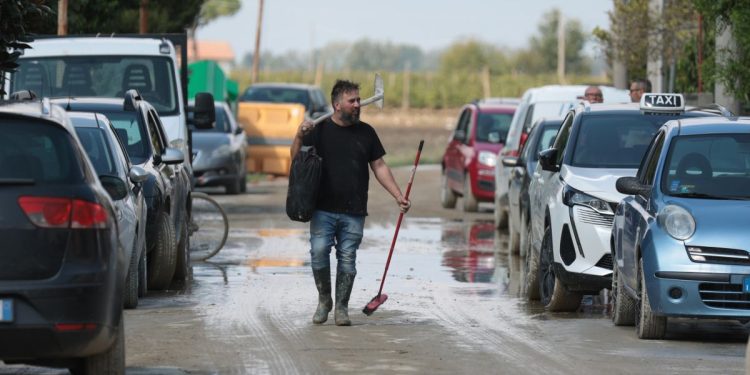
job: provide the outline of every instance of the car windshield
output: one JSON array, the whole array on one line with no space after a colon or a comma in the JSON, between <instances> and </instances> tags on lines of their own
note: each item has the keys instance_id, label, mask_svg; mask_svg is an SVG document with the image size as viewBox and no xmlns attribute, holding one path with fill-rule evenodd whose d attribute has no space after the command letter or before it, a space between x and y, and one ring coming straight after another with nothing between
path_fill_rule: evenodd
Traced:
<instances>
[{"instance_id":1,"label":"car windshield","mask_svg":"<svg viewBox=\"0 0 750 375\"><path fill-rule=\"evenodd\" d=\"M524 122L526 127L529 127L540 119L545 117L550 118L562 117L575 103L571 101L547 101L543 102L538 102L530 105Z\"/></svg>"},{"instance_id":2,"label":"car windshield","mask_svg":"<svg viewBox=\"0 0 750 375\"><path fill-rule=\"evenodd\" d=\"M261 86L257 87L251 87L241 96L240 101L262 102L281 103L298 103L304 105L306 110L309 110L310 102L307 90L281 87L274 87Z\"/></svg>"},{"instance_id":3,"label":"car windshield","mask_svg":"<svg viewBox=\"0 0 750 375\"><path fill-rule=\"evenodd\" d=\"M11 92L26 89L34 91L38 96L53 97L123 97L125 92L130 89L137 89L143 98L153 105L160 115L175 115L178 110L178 104L172 59L165 57L127 56L78 56L76 57L24 58L18 60L19 67L11 80Z\"/></svg>"},{"instance_id":4,"label":"car windshield","mask_svg":"<svg viewBox=\"0 0 750 375\"><path fill-rule=\"evenodd\" d=\"M99 176L103 175L116 176L117 172L113 156L111 152L112 150L111 146L107 140L106 135L102 129L90 127L76 127L76 132L80 140L89 159L94 167L96 172Z\"/></svg>"},{"instance_id":5,"label":"car windshield","mask_svg":"<svg viewBox=\"0 0 750 375\"><path fill-rule=\"evenodd\" d=\"M109 119L115 128L118 137L125 147L128 155L133 164L141 164L145 162L149 159L151 152L147 139L147 135L145 127L140 124L137 117L137 112L133 111L113 111L113 112L99 111Z\"/></svg>"},{"instance_id":6,"label":"car windshield","mask_svg":"<svg viewBox=\"0 0 750 375\"><path fill-rule=\"evenodd\" d=\"M693 198L736 199L750 199L750 134L709 134L676 137L671 143L668 156L662 174L661 191L667 195Z\"/></svg>"},{"instance_id":7,"label":"car windshield","mask_svg":"<svg viewBox=\"0 0 750 375\"><path fill-rule=\"evenodd\" d=\"M83 175L74 153L72 139L67 132L57 127L34 121L9 119L5 119L0 124L0 131L3 135L0 139L0 184L9 183L16 181L27 181L39 184L77 183L83 181Z\"/></svg>"},{"instance_id":8,"label":"car windshield","mask_svg":"<svg viewBox=\"0 0 750 375\"><path fill-rule=\"evenodd\" d=\"M495 113L479 112L477 120L476 141L481 142L490 142L495 141L493 143L504 142L508 133L513 115L512 113ZM495 139L489 139L494 137L498 137ZM494 132L496 134L491 137Z\"/></svg>"},{"instance_id":9,"label":"car windshield","mask_svg":"<svg viewBox=\"0 0 750 375\"><path fill-rule=\"evenodd\" d=\"M643 115L637 112L630 114L606 115L598 115L584 116L581 123L572 150L572 166L588 168L616 168L637 169L653 136L661 125L674 117L663 115L659 116L649 115Z\"/></svg>"}]
</instances>

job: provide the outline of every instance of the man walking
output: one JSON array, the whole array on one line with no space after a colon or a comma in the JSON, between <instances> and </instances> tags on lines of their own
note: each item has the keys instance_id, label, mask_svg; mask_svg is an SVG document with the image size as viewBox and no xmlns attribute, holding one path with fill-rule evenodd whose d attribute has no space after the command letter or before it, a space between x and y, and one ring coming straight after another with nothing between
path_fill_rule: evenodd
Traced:
<instances>
[{"instance_id":1,"label":"man walking","mask_svg":"<svg viewBox=\"0 0 750 375\"><path fill-rule=\"evenodd\" d=\"M309 121L305 121L300 125L290 151L293 159L302 145L313 146L322 158L322 173L316 207L310 222L311 266L319 295L317 308L313 318L313 324L321 324L327 321L329 312L334 308L331 295L330 264L331 246L336 248L337 267L334 316L335 324L341 326L352 325L348 315L348 303L356 273L356 252L362 240L364 224L367 213L367 205L369 178L369 167L380 184L393 196L402 212L407 212L411 204L403 196L383 158L385 151L373 127L359 120L360 112L359 84L346 80L337 80L331 92L331 102L335 112L332 117L315 126Z\"/></svg>"}]
</instances>

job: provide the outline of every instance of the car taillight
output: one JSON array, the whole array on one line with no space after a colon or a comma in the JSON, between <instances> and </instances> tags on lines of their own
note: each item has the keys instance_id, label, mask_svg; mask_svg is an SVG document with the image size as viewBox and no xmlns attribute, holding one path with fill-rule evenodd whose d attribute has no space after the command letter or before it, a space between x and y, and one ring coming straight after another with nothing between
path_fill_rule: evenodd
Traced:
<instances>
[{"instance_id":1,"label":"car taillight","mask_svg":"<svg viewBox=\"0 0 750 375\"><path fill-rule=\"evenodd\" d=\"M525 132L522 132L520 139L518 150L521 150L525 144L528 138L528 133L524 131Z\"/></svg>"},{"instance_id":2,"label":"car taillight","mask_svg":"<svg viewBox=\"0 0 750 375\"><path fill-rule=\"evenodd\" d=\"M93 228L105 228L107 225L107 213L103 206L98 204L81 200L75 199L52 197L41 197L23 196L18 199L19 205L33 224L39 227L50 228L76 228L80 229Z\"/></svg>"}]
</instances>

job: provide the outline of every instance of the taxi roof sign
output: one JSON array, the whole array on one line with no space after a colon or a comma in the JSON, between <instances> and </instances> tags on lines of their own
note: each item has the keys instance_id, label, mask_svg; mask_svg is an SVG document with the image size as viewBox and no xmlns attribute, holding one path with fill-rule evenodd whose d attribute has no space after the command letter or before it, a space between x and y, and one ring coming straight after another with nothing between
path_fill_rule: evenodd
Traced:
<instances>
[{"instance_id":1,"label":"taxi roof sign","mask_svg":"<svg viewBox=\"0 0 750 375\"><path fill-rule=\"evenodd\" d=\"M641 98L640 105L640 109L645 112L669 112L667 113L682 112L685 110L685 103L682 94L664 93L645 93Z\"/></svg>"}]
</instances>

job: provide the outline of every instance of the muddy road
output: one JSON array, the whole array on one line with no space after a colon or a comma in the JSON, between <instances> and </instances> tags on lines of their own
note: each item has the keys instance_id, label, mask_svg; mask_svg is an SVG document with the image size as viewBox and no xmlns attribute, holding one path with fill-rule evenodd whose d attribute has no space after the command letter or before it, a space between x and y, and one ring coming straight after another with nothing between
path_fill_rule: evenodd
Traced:
<instances>
[{"instance_id":1,"label":"muddy road","mask_svg":"<svg viewBox=\"0 0 750 375\"><path fill-rule=\"evenodd\" d=\"M489 206L479 213L466 215L457 210L443 210L438 202L440 172L436 166L421 166L412 191L413 208L404 221L384 290L391 297L370 318L361 313L362 307L376 294L398 214L394 201L378 186L372 186L364 241L357 257L358 274L350 302L351 327L337 327L330 321L319 327L310 323L318 299L309 266L307 225L288 221L284 212L286 180L280 179L253 184L244 196L213 195L229 212L231 228L228 246L209 262L194 264L194 278L186 290L150 294L136 310L126 311L127 374L241 374L248 373L297 374L366 373L454 374L458 373L637 374L743 374L748 329L735 321L670 320L668 341L640 341L631 327L613 327L601 298L587 298L578 313L552 314L518 297L521 261L507 252L507 236L494 230ZM0 365L0 373L63 374L67 371ZM410 168L395 169L397 181L405 185Z\"/></svg>"}]
</instances>

